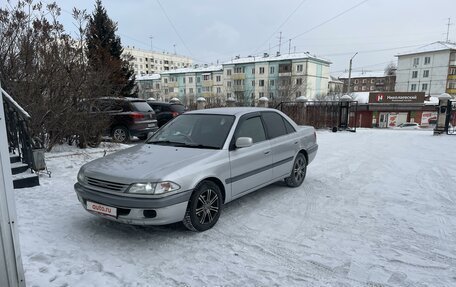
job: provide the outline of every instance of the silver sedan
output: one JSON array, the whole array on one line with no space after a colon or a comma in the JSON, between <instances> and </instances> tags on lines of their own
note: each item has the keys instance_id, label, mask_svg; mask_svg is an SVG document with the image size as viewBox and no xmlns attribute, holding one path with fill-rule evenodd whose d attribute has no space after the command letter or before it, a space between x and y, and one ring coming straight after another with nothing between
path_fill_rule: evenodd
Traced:
<instances>
[{"instance_id":1,"label":"silver sedan","mask_svg":"<svg viewBox=\"0 0 456 287\"><path fill-rule=\"evenodd\" d=\"M194 111L186 113L174 119L143 143L85 164L79 171L78 180L74 187L80 202L87 211L105 218L129 224L150 225L160 225L182 221L187 228L196 231L204 231L212 227L218 221L224 204L277 181L284 180L289 187L299 187L304 180L308 164L314 159L318 148L314 127L296 125L289 117L277 110L262 108L221 108Z\"/></svg>"}]
</instances>

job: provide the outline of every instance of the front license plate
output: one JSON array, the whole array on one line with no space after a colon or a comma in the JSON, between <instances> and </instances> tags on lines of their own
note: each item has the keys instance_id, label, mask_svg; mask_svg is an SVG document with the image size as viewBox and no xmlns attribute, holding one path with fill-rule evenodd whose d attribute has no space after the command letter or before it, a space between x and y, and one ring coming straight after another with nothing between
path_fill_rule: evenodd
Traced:
<instances>
[{"instance_id":1,"label":"front license plate","mask_svg":"<svg viewBox=\"0 0 456 287\"><path fill-rule=\"evenodd\" d=\"M87 201L87 209L93 211L103 214L104 214L116 217L117 215L117 208L104 205Z\"/></svg>"}]
</instances>

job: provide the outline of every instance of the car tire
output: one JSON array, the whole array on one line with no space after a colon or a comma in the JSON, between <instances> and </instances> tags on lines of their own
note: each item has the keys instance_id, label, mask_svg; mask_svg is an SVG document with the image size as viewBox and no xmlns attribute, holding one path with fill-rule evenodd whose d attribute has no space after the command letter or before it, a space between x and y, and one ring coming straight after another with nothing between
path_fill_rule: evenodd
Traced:
<instances>
[{"instance_id":1,"label":"car tire","mask_svg":"<svg viewBox=\"0 0 456 287\"><path fill-rule=\"evenodd\" d=\"M114 142L121 143L127 143L130 139L130 135L129 130L125 127L121 126L117 126L112 129L112 138Z\"/></svg>"},{"instance_id":2,"label":"car tire","mask_svg":"<svg viewBox=\"0 0 456 287\"><path fill-rule=\"evenodd\" d=\"M205 231L213 227L219 219L223 202L222 201L222 194L218 185L211 181L202 181L194 190L189 201L183 223L185 227L192 231L196 231L200 232Z\"/></svg>"},{"instance_id":3,"label":"car tire","mask_svg":"<svg viewBox=\"0 0 456 287\"><path fill-rule=\"evenodd\" d=\"M291 173L289 177L285 178L285 183L290 187L299 187L305 179L307 167L307 162L305 157L302 153L298 153L293 164L293 167Z\"/></svg>"}]
</instances>

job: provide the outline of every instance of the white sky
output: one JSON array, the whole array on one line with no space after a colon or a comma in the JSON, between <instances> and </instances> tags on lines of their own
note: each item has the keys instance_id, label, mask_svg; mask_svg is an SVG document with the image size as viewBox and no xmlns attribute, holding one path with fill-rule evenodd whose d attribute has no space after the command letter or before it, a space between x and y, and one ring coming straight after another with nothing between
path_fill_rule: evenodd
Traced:
<instances>
[{"instance_id":1,"label":"white sky","mask_svg":"<svg viewBox=\"0 0 456 287\"><path fill-rule=\"evenodd\" d=\"M453 15L456 8L456 0L437 0L431 1L415 0L284 0L280 1L262 0L241 1L237 0L224 1L204 0L197 1L171 0L104 0L103 4L107 10L109 17L118 23L118 32L124 46L133 46L144 49L150 49L152 36L154 50L174 52L174 43L177 52L194 58L196 62L213 63L227 61L237 55L246 56L270 51L274 54L278 49L279 31L282 31L282 53L288 53L290 38L293 38L290 51L307 52L332 60L331 73L336 75L348 68L349 60L355 53L360 52L353 60L354 70L383 70L387 63L396 59L394 55L434 41L445 40L446 36L448 18ZM75 30L68 13L74 6L92 12L96 0L83 0L75 1L61 0L56 2L63 10L61 19L68 30ZM362 4L309 32L305 32L321 24L361 2ZM451 25L450 30L450 40L456 41L456 25ZM175 31L161 8L159 2L178 32ZM454 15L451 22L456 22Z\"/></svg>"}]
</instances>

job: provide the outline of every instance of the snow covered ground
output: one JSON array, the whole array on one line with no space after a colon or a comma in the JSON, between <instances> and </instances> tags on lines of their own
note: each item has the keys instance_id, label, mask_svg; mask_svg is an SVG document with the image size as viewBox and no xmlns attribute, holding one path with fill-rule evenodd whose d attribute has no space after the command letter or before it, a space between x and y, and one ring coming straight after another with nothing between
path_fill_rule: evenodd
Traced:
<instances>
[{"instance_id":1,"label":"snow covered ground","mask_svg":"<svg viewBox=\"0 0 456 287\"><path fill-rule=\"evenodd\" d=\"M28 189L16 190L21 248L28 286L323 286L456 286L456 159L454 152L456 137L446 136L433 137L431 131L360 130L356 133L340 133L318 132L319 149L316 160L309 166L306 180L300 188L291 189L277 183L226 205L218 224L213 229L203 233L188 232L181 224L157 227L139 227L120 224L96 217L83 210L76 197L73 187L79 167L85 162L103 155L102 149L77 150L69 149L48 154L48 165L53 174L52 178L41 177L41 186Z\"/></svg>"}]
</instances>

